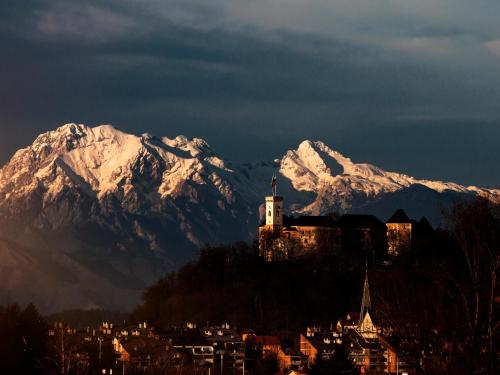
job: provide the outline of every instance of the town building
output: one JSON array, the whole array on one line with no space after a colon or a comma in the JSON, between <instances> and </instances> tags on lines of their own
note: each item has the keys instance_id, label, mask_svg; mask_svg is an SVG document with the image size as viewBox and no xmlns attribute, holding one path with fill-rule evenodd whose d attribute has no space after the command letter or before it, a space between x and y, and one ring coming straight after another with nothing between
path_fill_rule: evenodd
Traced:
<instances>
[{"instance_id":1,"label":"town building","mask_svg":"<svg viewBox=\"0 0 500 375\"><path fill-rule=\"evenodd\" d=\"M358 324L354 329L348 329L346 337L349 347L350 356L356 365L360 368L362 373L372 374L387 373L397 373L397 365L398 357L395 350L384 336L381 327L376 324L371 302L368 274L366 267L361 306Z\"/></svg>"},{"instance_id":2,"label":"town building","mask_svg":"<svg viewBox=\"0 0 500 375\"><path fill-rule=\"evenodd\" d=\"M299 337L299 343L300 353L307 358L307 367L311 368L319 357L323 360L328 360L332 359L339 345L342 345L342 334L330 329L331 330L324 330L319 327L308 327L305 333L301 333Z\"/></svg>"},{"instance_id":3,"label":"town building","mask_svg":"<svg viewBox=\"0 0 500 375\"><path fill-rule=\"evenodd\" d=\"M398 370L398 357L394 348L389 342L376 322L371 302L368 274L366 271L363 287L360 312L346 314L346 318L339 320L335 326L325 330L320 327L308 327L306 331L300 334L299 340L300 352L306 359L307 368L311 368L320 356L322 360L332 360L342 345L355 366L359 368L361 373L368 374L395 374Z\"/></svg>"},{"instance_id":4,"label":"town building","mask_svg":"<svg viewBox=\"0 0 500 375\"><path fill-rule=\"evenodd\" d=\"M291 348L282 349L279 350L277 357L278 363L280 370L299 371L304 369L305 365L304 356L298 351Z\"/></svg>"},{"instance_id":5,"label":"town building","mask_svg":"<svg viewBox=\"0 0 500 375\"><path fill-rule=\"evenodd\" d=\"M279 337L277 336L260 335L256 335L252 330L242 333L242 340L246 343L249 339L253 340L256 345L260 346L261 350L262 350L263 356L277 355L281 349L281 342Z\"/></svg>"},{"instance_id":6,"label":"town building","mask_svg":"<svg viewBox=\"0 0 500 375\"><path fill-rule=\"evenodd\" d=\"M218 357L219 364L225 373L237 374L241 374L244 369L245 352L244 341L239 333L235 329L230 327L229 323L224 323L220 326L207 327L202 330L203 334L208 343L212 346L215 351L215 357Z\"/></svg>"}]
</instances>

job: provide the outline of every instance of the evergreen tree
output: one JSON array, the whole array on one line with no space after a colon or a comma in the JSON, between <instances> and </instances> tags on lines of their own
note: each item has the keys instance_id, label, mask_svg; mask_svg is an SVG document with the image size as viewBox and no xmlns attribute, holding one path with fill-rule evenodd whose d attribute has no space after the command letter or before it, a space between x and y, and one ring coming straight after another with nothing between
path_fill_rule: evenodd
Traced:
<instances>
[{"instance_id":1,"label":"evergreen tree","mask_svg":"<svg viewBox=\"0 0 500 375\"><path fill-rule=\"evenodd\" d=\"M47 354L47 325L39 313L37 309L33 304L29 304L19 316L18 323L18 334L20 338L22 352L21 356L22 360L22 367L28 371L35 370L39 370L43 367L45 358Z\"/></svg>"},{"instance_id":2,"label":"evergreen tree","mask_svg":"<svg viewBox=\"0 0 500 375\"><path fill-rule=\"evenodd\" d=\"M47 326L43 319L34 305L30 304L21 312L19 305L11 305L0 309L0 374L28 374L30 375L43 374L48 351L47 348Z\"/></svg>"}]
</instances>

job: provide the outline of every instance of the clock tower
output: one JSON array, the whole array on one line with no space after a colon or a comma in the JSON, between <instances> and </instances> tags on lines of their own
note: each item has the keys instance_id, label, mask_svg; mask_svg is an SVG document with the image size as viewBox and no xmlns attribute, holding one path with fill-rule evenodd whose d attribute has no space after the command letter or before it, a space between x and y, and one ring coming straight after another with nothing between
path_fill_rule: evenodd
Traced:
<instances>
[{"instance_id":1,"label":"clock tower","mask_svg":"<svg viewBox=\"0 0 500 375\"><path fill-rule=\"evenodd\" d=\"M283 204L284 202L283 197L277 196L277 180L275 174L272 179L271 185L272 189L272 196L265 196L265 225L267 228L267 230L272 230L272 233L277 234L281 233L283 226Z\"/></svg>"}]
</instances>

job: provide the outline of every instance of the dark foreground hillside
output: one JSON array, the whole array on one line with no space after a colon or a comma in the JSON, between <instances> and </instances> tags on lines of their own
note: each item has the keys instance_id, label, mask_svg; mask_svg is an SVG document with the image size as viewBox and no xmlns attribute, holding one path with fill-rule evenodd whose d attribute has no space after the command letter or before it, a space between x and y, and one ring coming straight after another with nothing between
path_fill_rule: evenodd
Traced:
<instances>
[{"instance_id":1,"label":"dark foreground hillside","mask_svg":"<svg viewBox=\"0 0 500 375\"><path fill-rule=\"evenodd\" d=\"M408 353L413 353L416 367L422 362L422 353L426 352L427 369L439 371L484 367L487 362L492 367L498 350L494 340L498 337L498 291L496 279L499 263L500 223L497 209L482 199L456 206L449 216L450 231L438 231L424 241L418 242L410 252L384 263L368 264L374 316L379 325L393 329L394 334ZM240 328L252 328L260 332L283 334L297 332L311 325L335 325L338 319L352 311L359 311L366 255L345 249L342 254L316 254L289 261L269 263L258 257L255 249L242 244L231 246L209 247L202 250L199 259L166 276L145 291L142 304L131 314L134 321L147 320L160 329L192 321L199 324L228 322Z\"/></svg>"}]
</instances>

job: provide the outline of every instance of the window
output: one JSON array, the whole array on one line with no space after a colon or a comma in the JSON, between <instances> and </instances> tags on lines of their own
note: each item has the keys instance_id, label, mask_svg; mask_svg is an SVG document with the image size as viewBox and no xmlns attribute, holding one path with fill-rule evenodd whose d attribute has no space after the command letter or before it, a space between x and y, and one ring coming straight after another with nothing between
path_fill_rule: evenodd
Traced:
<instances>
[{"instance_id":1,"label":"window","mask_svg":"<svg viewBox=\"0 0 500 375\"><path fill-rule=\"evenodd\" d=\"M272 216L270 209L268 212L268 216Z\"/></svg>"}]
</instances>

